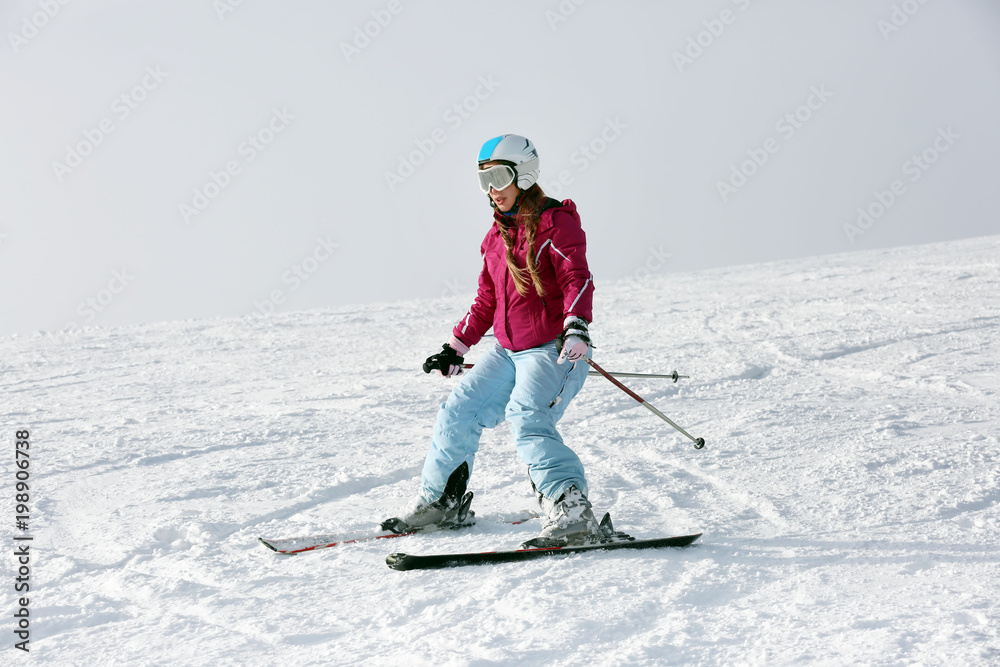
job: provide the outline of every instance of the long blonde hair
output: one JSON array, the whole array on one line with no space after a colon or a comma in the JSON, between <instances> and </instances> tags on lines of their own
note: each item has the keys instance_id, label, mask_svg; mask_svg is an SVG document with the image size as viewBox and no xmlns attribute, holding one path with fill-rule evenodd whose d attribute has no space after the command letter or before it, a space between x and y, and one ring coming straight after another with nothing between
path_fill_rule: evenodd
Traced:
<instances>
[{"instance_id":1,"label":"long blonde hair","mask_svg":"<svg viewBox=\"0 0 1000 667\"><path fill-rule=\"evenodd\" d=\"M498 224L506 249L506 261L517 290L522 297L528 293L529 277L539 297L545 297L545 292L538 269L534 248L541 213L546 197L540 186L536 183L523 193L513 224L509 226ZM514 254L513 240L510 232L517 225L524 225L527 244L527 269L518 266Z\"/></svg>"}]
</instances>

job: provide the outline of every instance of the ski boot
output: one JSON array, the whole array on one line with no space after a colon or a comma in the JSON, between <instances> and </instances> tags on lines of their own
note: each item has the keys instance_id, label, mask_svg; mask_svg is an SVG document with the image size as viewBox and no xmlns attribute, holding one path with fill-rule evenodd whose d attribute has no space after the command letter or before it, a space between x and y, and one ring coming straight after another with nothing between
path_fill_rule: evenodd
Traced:
<instances>
[{"instance_id":1,"label":"ski boot","mask_svg":"<svg viewBox=\"0 0 1000 667\"><path fill-rule=\"evenodd\" d=\"M556 501L549 500L535 489L539 504L547 516L540 535L523 543L520 549L534 549L562 547L572 545L590 544L598 542L601 538L600 527L593 513L591 503L574 484Z\"/></svg>"},{"instance_id":2,"label":"ski boot","mask_svg":"<svg viewBox=\"0 0 1000 667\"><path fill-rule=\"evenodd\" d=\"M413 508L401 517L390 518L381 523L381 528L398 534L449 528L458 528L474 524L474 513L469 510L474 493L466 491L469 475L469 468L467 462L463 462L449 477L442 495L438 500L430 503L418 500Z\"/></svg>"}]
</instances>

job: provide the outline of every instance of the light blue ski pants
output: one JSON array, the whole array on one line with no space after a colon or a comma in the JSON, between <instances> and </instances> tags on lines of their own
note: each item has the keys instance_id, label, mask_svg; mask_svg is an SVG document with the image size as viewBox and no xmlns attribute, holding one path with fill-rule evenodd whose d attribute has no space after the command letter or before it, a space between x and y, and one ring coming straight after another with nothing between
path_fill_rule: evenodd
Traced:
<instances>
[{"instance_id":1,"label":"light blue ski pants","mask_svg":"<svg viewBox=\"0 0 1000 667\"><path fill-rule=\"evenodd\" d=\"M587 486L581 460L563 441L555 426L586 380L589 366L583 361L558 363L555 340L543 345L518 352L506 350L498 344L490 350L464 375L438 413L431 447L424 464L420 496L427 503L440 499L450 474L464 461L468 463L471 475L483 428L493 428L505 420L510 421L518 455L528 466L531 480L544 496L556 501L572 484L587 495Z\"/></svg>"}]
</instances>

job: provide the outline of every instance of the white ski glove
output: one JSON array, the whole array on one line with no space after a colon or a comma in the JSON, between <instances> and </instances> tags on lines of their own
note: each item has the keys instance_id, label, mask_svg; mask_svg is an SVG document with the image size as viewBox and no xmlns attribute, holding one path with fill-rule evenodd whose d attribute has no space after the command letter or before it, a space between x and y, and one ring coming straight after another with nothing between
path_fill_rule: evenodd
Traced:
<instances>
[{"instance_id":1,"label":"white ski glove","mask_svg":"<svg viewBox=\"0 0 1000 667\"><path fill-rule=\"evenodd\" d=\"M566 317L564 321L564 330L557 338L557 349L560 353L556 363L562 364L567 361L574 362L584 357L589 349L590 341L587 322L581 318L572 315Z\"/></svg>"}]
</instances>

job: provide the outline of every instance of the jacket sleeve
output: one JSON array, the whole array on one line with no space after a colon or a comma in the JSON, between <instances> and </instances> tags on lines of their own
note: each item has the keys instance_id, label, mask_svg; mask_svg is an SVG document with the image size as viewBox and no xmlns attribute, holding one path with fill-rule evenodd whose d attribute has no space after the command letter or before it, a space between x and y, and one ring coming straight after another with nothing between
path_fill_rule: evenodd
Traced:
<instances>
[{"instance_id":1,"label":"jacket sleeve","mask_svg":"<svg viewBox=\"0 0 1000 667\"><path fill-rule=\"evenodd\" d=\"M555 270L556 278L563 294L563 318L572 315L582 318L588 323L592 322L593 277L589 269L586 254L586 237L578 218L572 215L556 213L551 246L551 259Z\"/></svg>"},{"instance_id":2,"label":"jacket sleeve","mask_svg":"<svg viewBox=\"0 0 1000 667\"><path fill-rule=\"evenodd\" d=\"M453 330L453 335L468 347L474 346L492 326L496 304L496 298L493 282L489 272L484 253L482 270L479 279L479 284L476 298L466 315Z\"/></svg>"}]
</instances>

